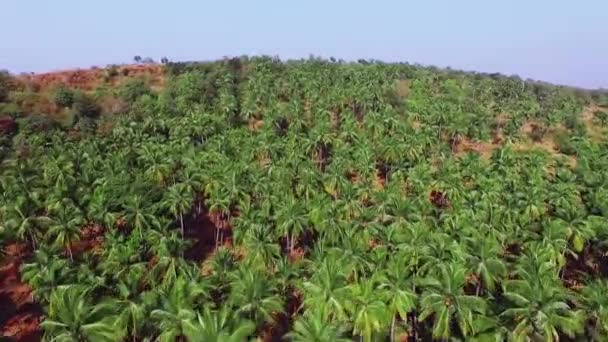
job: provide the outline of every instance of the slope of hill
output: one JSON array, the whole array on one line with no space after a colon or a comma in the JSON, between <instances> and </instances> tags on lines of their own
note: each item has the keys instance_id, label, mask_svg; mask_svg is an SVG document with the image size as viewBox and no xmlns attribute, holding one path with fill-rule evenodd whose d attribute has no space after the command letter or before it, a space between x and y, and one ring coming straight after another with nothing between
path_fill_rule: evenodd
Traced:
<instances>
[{"instance_id":1,"label":"slope of hill","mask_svg":"<svg viewBox=\"0 0 608 342\"><path fill-rule=\"evenodd\" d=\"M378 62L345 63L315 59L283 62L265 56L212 62L118 67L0 78L0 246L3 252L0 264L0 334L13 341L52 339L103 341L242 341L247 339L305 341L551 340L605 340L608 336L608 173L608 93L556 86L509 77Z\"/></svg>"}]
</instances>

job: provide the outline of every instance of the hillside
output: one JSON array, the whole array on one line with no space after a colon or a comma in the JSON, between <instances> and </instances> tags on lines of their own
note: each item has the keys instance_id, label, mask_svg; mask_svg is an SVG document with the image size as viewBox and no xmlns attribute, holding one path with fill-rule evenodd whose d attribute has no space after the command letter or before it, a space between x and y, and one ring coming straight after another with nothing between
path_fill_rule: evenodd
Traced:
<instances>
[{"instance_id":1,"label":"hillside","mask_svg":"<svg viewBox=\"0 0 608 342\"><path fill-rule=\"evenodd\" d=\"M570 88L495 74L479 74L410 65L363 61L352 63L314 59L284 62L264 56L199 63L170 63L166 65L129 65L31 75L0 76L0 306L0 335L12 341L64 340L75 341L283 341L401 341L606 340L608 336L608 159L608 93Z\"/></svg>"}]
</instances>

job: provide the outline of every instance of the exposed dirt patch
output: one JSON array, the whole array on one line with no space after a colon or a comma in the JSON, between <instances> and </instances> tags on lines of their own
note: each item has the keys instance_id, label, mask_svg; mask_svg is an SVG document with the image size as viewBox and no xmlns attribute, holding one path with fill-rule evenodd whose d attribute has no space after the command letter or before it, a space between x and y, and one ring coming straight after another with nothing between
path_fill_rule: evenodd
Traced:
<instances>
[{"instance_id":1,"label":"exposed dirt patch","mask_svg":"<svg viewBox=\"0 0 608 342\"><path fill-rule=\"evenodd\" d=\"M189 249L185 252L184 257L189 260L200 262L206 259L220 246L232 243L232 228L229 221L230 215L223 215L216 213L210 213L201 196L198 200L193 213L185 216L184 233L184 237L193 243Z\"/></svg>"},{"instance_id":2,"label":"exposed dirt patch","mask_svg":"<svg viewBox=\"0 0 608 342\"><path fill-rule=\"evenodd\" d=\"M350 170L348 171L347 171L345 176L352 184L357 185L361 183L360 175L355 171L354 170Z\"/></svg>"},{"instance_id":3,"label":"exposed dirt patch","mask_svg":"<svg viewBox=\"0 0 608 342\"><path fill-rule=\"evenodd\" d=\"M581 117L582 121L584 122L587 129L587 133L593 141L600 142L606 140L606 128L597 123L596 112L608 112L608 109L596 105L592 105L584 108Z\"/></svg>"},{"instance_id":4,"label":"exposed dirt patch","mask_svg":"<svg viewBox=\"0 0 608 342\"><path fill-rule=\"evenodd\" d=\"M259 120L254 118L250 118L248 121L248 127L251 131L255 132L259 131L262 127L264 123L264 121L263 120Z\"/></svg>"},{"instance_id":5,"label":"exposed dirt patch","mask_svg":"<svg viewBox=\"0 0 608 342\"><path fill-rule=\"evenodd\" d=\"M388 166L382 163L378 163L376 166L376 170L374 182L375 188L378 190L382 190L385 186L387 182L388 178L389 168Z\"/></svg>"},{"instance_id":6,"label":"exposed dirt patch","mask_svg":"<svg viewBox=\"0 0 608 342\"><path fill-rule=\"evenodd\" d=\"M284 310L275 314L274 317L274 322L271 324L266 324L262 332L262 341L267 342L277 342L284 341L284 336L291 328L293 322L302 309L302 295L295 290L291 290L287 295L286 301L284 305Z\"/></svg>"},{"instance_id":7,"label":"exposed dirt patch","mask_svg":"<svg viewBox=\"0 0 608 342\"><path fill-rule=\"evenodd\" d=\"M9 341L28 342L37 342L41 340L41 332L39 326L41 319L41 311L34 312L19 313L6 322L2 331L1 336L8 339Z\"/></svg>"},{"instance_id":8,"label":"exposed dirt patch","mask_svg":"<svg viewBox=\"0 0 608 342\"><path fill-rule=\"evenodd\" d=\"M483 158L487 160L491 157L494 150L499 147L499 144L491 143L480 141L471 141L467 139L462 138L452 144L452 152L457 155L469 152L473 152L479 154Z\"/></svg>"},{"instance_id":9,"label":"exposed dirt patch","mask_svg":"<svg viewBox=\"0 0 608 342\"><path fill-rule=\"evenodd\" d=\"M105 231L103 227L97 224L92 223L83 227L80 236L80 240L72 242L70 246L70 249L73 255L76 256L88 252L92 252L94 253L99 252L103 244Z\"/></svg>"},{"instance_id":10,"label":"exposed dirt patch","mask_svg":"<svg viewBox=\"0 0 608 342\"><path fill-rule=\"evenodd\" d=\"M2 116L4 117L0 117L0 135L10 135L16 131L17 127L15 120L11 117L7 116Z\"/></svg>"},{"instance_id":11,"label":"exposed dirt patch","mask_svg":"<svg viewBox=\"0 0 608 342\"><path fill-rule=\"evenodd\" d=\"M452 207L447 195L440 191L432 190L429 196L430 201L436 208L441 209L448 209Z\"/></svg>"},{"instance_id":12,"label":"exposed dirt patch","mask_svg":"<svg viewBox=\"0 0 608 342\"><path fill-rule=\"evenodd\" d=\"M562 270L562 279L565 285L574 290L581 289L587 278L591 277L595 278L602 277L608 277L608 252L596 243L588 243L581 252L576 255L568 254L566 257L566 263Z\"/></svg>"},{"instance_id":13,"label":"exposed dirt patch","mask_svg":"<svg viewBox=\"0 0 608 342\"><path fill-rule=\"evenodd\" d=\"M9 341L18 341L22 342L35 341L40 341L41 337L39 324L42 318L42 310L40 306L34 302L32 290L28 285L21 282L19 269L23 260L27 255L27 249L25 245L17 244L11 244L5 248L4 252L6 256L0 263L0 339L5 338Z\"/></svg>"},{"instance_id":14,"label":"exposed dirt patch","mask_svg":"<svg viewBox=\"0 0 608 342\"><path fill-rule=\"evenodd\" d=\"M16 77L16 81L23 87L40 91L53 88L62 85L77 89L88 91L94 90L98 86L105 81L113 85L116 85L126 78L139 77L147 77L152 88L162 88L165 80L164 73L164 66L159 64L137 64L135 65L126 65L118 66L115 70L115 74L109 72L109 68L97 68L68 70L35 74L21 75Z\"/></svg>"}]
</instances>

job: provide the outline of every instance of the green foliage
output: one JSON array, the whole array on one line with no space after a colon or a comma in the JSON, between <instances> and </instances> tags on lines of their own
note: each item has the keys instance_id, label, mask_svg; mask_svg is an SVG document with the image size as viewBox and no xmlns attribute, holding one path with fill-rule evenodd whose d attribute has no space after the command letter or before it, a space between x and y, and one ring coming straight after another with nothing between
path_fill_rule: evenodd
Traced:
<instances>
[{"instance_id":1,"label":"green foliage","mask_svg":"<svg viewBox=\"0 0 608 342\"><path fill-rule=\"evenodd\" d=\"M140 78L134 78L128 80L121 84L118 93L119 98L129 103L133 103L139 98L144 95L149 95L153 93L150 88L144 79Z\"/></svg>"},{"instance_id":2,"label":"green foliage","mask_svg":"<svg viewBox=\"0 0 608 342\"><path fill-rule=\"evenodd\" d=\"M586 134L587 128L586 130L586 125L584 123L578 115L568 115L565 120L565 124L566 128L567 128L579 136L583 136Z\"/></svg>"},{"instance_id":3,"label":"green foliage","mask_svg":"<svg viewBox=\"0 0 608 342\"><path fill-rule=\"evenodd\" d=\"M74 95L72 107L78 117L93 118L97 118L101 113L101 109L94 99L88 95L82 92L76 92Z\"/></svg>"},{"instance_id":4,"label":"green foliage","mask_svg":"<svg viewBox=\"0 0 608 342\"><path fill-rule=\"evenodd\" d=\"M27 116L17 120L19 127L19 131L24 132L47 132L59 127L58 123L54 120L50 118L46 115L36 114L31 114Z\"/></svg>"},{"instance_id":5,"label":"green foliage","mask_svg":"<svg viewBox=\"0 0 608 342\"><path fill-rule=\"evenodd\" d=\"M11 91L12 85L12 80L10 74L6 71L0 70L0 103L5 102L8 100L9 96L9 92Z\"/></svg>"},{"instance_id":6,"label":"green foliage","mask_svg":"<svg viewBox=\"0 0 608 342\"><path fill-rule=\"evenodd\" d=\"M56 105L60 107L71 107L73 104L75 100L75 96L74 91L65 87L66 86L61 86L56 89L55 90L53 94L53 100Z\"/></svg>"},{"instance_id":7,"label":"green foliage","mask_svg":"<svg viewBox=\"0 0 608 342\"><path fill-rule=\"evenodd\" d=\"M566 132L560 131L554 135L554 140L560 152L569 155L575 155L577 151L576 147L575 142L571 136Z\"/></svg>"},{"instance_id":8,"label":"green foliage","mask_svg":"<svg viewBox=\"0 0 608 342\"><path fill-rule=\"evenodd\" d=\"M13 103L8 103L4 104L0 104L0 116L9 116L15 118L22 116L23 113L21 109L17 104Z\"/></svg>"},{"instance_id":9,"label":"green foliage","mask_svg":"<svg viewBox=\"0 0 608 342\"><path fill-rule=\"evenodd\" d=\"M606 111L595 111L594 114L594 121L598 123L602 126L604 127L608 126L608 112Z\"/></svg>"},{"instance_id":10,"label":"green foliage","mask_svg":"<svg viewBox=\"0 0 608 342\"><path fill-rule=\"evenodd\" d=\"M71 117L60 126L49 115L35 114L40 93L12 92L10 97L21 111L18 134L2 141L0 178L0 245L18 242L33 252L22 265L21 279L33 288L33 297L43 308L43 339L51 341L245 341L260 338L299 341L395 341L400 340L509 341L604 340L608 331L604 256L608 253L608 153L597 137L606 132L599 126L591 127L575 113L601 95L509 77L363 60L359 64L313 58L283 63L276 58L256 57L205 63L167 63L166 88L156 97L139 78L113 89L109 83L92 94L74 92ZM107 109L110 94L119 94L128 105L119 115L99 117L98 100ZM527 139L531 122L540 126ZM553 138L560 151L552 151L548 138Z\"/></svg>"}]
</instances>

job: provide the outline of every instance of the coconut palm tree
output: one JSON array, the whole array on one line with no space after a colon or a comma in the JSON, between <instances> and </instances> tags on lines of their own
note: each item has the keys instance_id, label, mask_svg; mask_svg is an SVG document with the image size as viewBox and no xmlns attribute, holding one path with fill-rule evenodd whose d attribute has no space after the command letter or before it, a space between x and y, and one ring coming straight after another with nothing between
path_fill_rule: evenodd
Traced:
<instances>
[{"instance_id":1,"label":"coconut palm tree","mask_svg":"<svg viewBox=\"0 0 608 342\"><path fill-rule=\"evenodd\" d=\"M27 200L24 198L18 198L13 205L3 205L0 211L2 214L3 221L0 225L5 232L14 232L15 236L18 238L29 242L34 250L37 248L37 242L43 234L45 227L49 225L50 219L46 216L34 214L32 207L27 205Z\"/></svg>"},{"instance_id":2,"label":"coconut palm tree","mask_svg":"<svg viewBox=\"0 0 608 342\"><path fill-rule=\"evenodd\" d=\"M463 289L465 284L466 272L466 268L460 264L440 264L438 267L438 275L423 280L424 289L420 303L421 307L420 320L423 321L427 319L432 315L435 315L433 326L432 334L434 338L443 339L448 338L453 334L451 324L452 318L456 321L461 334L466 337L474 334L474 324L475 316L485 314L487 305L484 299L476 296L466 295Z\"/></svg>"},{"instance_id":3,"label":"coconut palm tree","mask_svg":"<svg viewBox=\"0 0 608 342\"><path fill-rule=\"evenodd\" d=\"M53 238L56 246L66 248L71 261L73 261L72 244L79 239L81 228L84 223L84 217L79 209L73 204L71 200L66 199L56 205L51 214L51 222L46 235Z\"/></svg>"},{"instance_id":4,"label":"coconut palm tree","mask_svg":"<svg viewBox=\"0 0 608 342\"><path fill-rule=\"evenodd\" d=\"M183 215L191 209L193 196L191 192L187 188L186 184L181 183L177 183L169 187L166 193L165 198L163 202L163 206L167 208L178 220L180 225L180 228L182 239L184 235L184 220Z\"/></svg>"},{"instance_id":5,"label":"coconut palm tree","mask_svg":"<svg viewBox=\"0 0 608 342\"><path fill-rule=\"evenodd\" d=\"M551 341L558 341L561 332L569 336L574 336L582 331L584 313L571 307L567 302L567 293L559 283L555 267L550 258L551 252L546 248L531 252L517 267L518 279L504 281L504 296L510 301L511 305L501 313L501 316L512 320L514 325L511 334L514 338L520 340L530 336L534 336Z\"/></svg>"},{"instance_id":6,"label":"coconut palm tree","mask_svg":"<svg viewBox=\"0 0 608 342\"><path fill-rule=\"evenodd\" d=\"M156 228L160 228L161 225L159 220L155 215L155 210L150 205L146 205L142 196L137 194L133 194L125 199L122 205L124 209L124 217L127 223L143 238L143 232L145 229Z\"/></svg>"},{"instance_id":7,"label":"coconut palm tree","mask_svg":"<svg viewBox=\"0 0 608 342\"><path fill-rule=\"evenodd\" d=\"M196 318L195 306L196 307L202 304L202 300L206 294L206 289L193 280L179 276L168 286L161 292L160 301L160 307L151 311L150 316L158 325L159 333L157 339L160 341L173 341L185 337L186 326Z\"/></svg>"},{"instance_id":8,"label":"coconut palm tree","mask_svg":"<svg viewBox=\"0 0 608 342\"><path fill-rule=\"evenodd\" d=\"M388 295L379 288L379 283L372 279L366 279L349 286L349 298L347 302L346 308L353 320L353 334L359 335L361 341L367 341L371 342L374 334L385 330L385 325L390 315L389 309L385 303L383 297Z\"/></svg>"},{"instance_id":9,"label":"coconut palm tree","mask_svg":"<svg viewBox=\"0 0 608 342\"><path fill-rule=\"evenodd\" d=\"M186 322L184 329L184 333L189 341L231 342L236 342L245 340L250 337L255 330L255 325L250 321L242 321L235 317L230 310L224 307L218 311L211 311L209 307L205 307L202 312L197 315L196 319Z\"/></svg>"},{"instance_id":10,"label":"coconut palm tree","mask_svg":"<svg viewBox=\"0 0 608 342\"><path fill-rule=\"evenodd\" d=\"M604 280L594 280L584 288L582 292L582 300L586 308L587 314L591 321L591 324L587 326L589 336L596 341L600 341L608 332L608 301L605 294L608 286L607 282Z\"/></svg>"},{"instance_id":11,"label":"coconut palm tree","mask_svg":"<svg viewBox=\"0 0 608 342\"><path fill-rule=\"evenodd\" d=\"M346 342L351 340L343 337L345 329L337 324L330 321L327 321L321 313L323 311L307 311L306 314L297 319L294 323L293 331L286 335L286 337L295 342L305 342L309 341L314 342Z\"/></svg>"},{"instance_id":12,"label":"coconut palm tree","mask_svg":"<svg viewBox=\"0 0 608 342\"><path fill-rule=\"evenodd\" d=\"M273 314L281 310L283 306L281 298L279 297L275 281L268 277L263 270L249 267L245 268L241 267L233 274L233 278L231 282L231 292L229 302L237 308L236 312L245 318L254 322L257 326L262 323L273 319Z\"/></svg>"},{"instance_id":13,"label":"coconut palm tree","mask_svg":"<svg viewBox=\"0 0 608 342\"><path fill-rule=\"evenodd\" d=\"M62 285L55 289L50 298L48 317L41 324L46 339L52 340L73 341L81 341L85 340L94 341L114 341L121 340L124 335L124 333L117 323L118 316L114 313L114 305L110 302L103 302L96 304L91 304L91 289L78 285Z\"/></svg>"},{"instance_id":14,"label":"coconut palm tree","mask_svg":"<svg viewBox=\"0 0 608 342\"><path fill-rule=\"evenodd\" d=\"M21 279L33 288L33 297L44 302L49 302L51 294L56 287L65 283L69 278L69 266L65 259L55 257L56 252L49 248L42 246L35 251L34 258L31 263L24 264L21 269Z\"/></svg>"}]
</instances>

